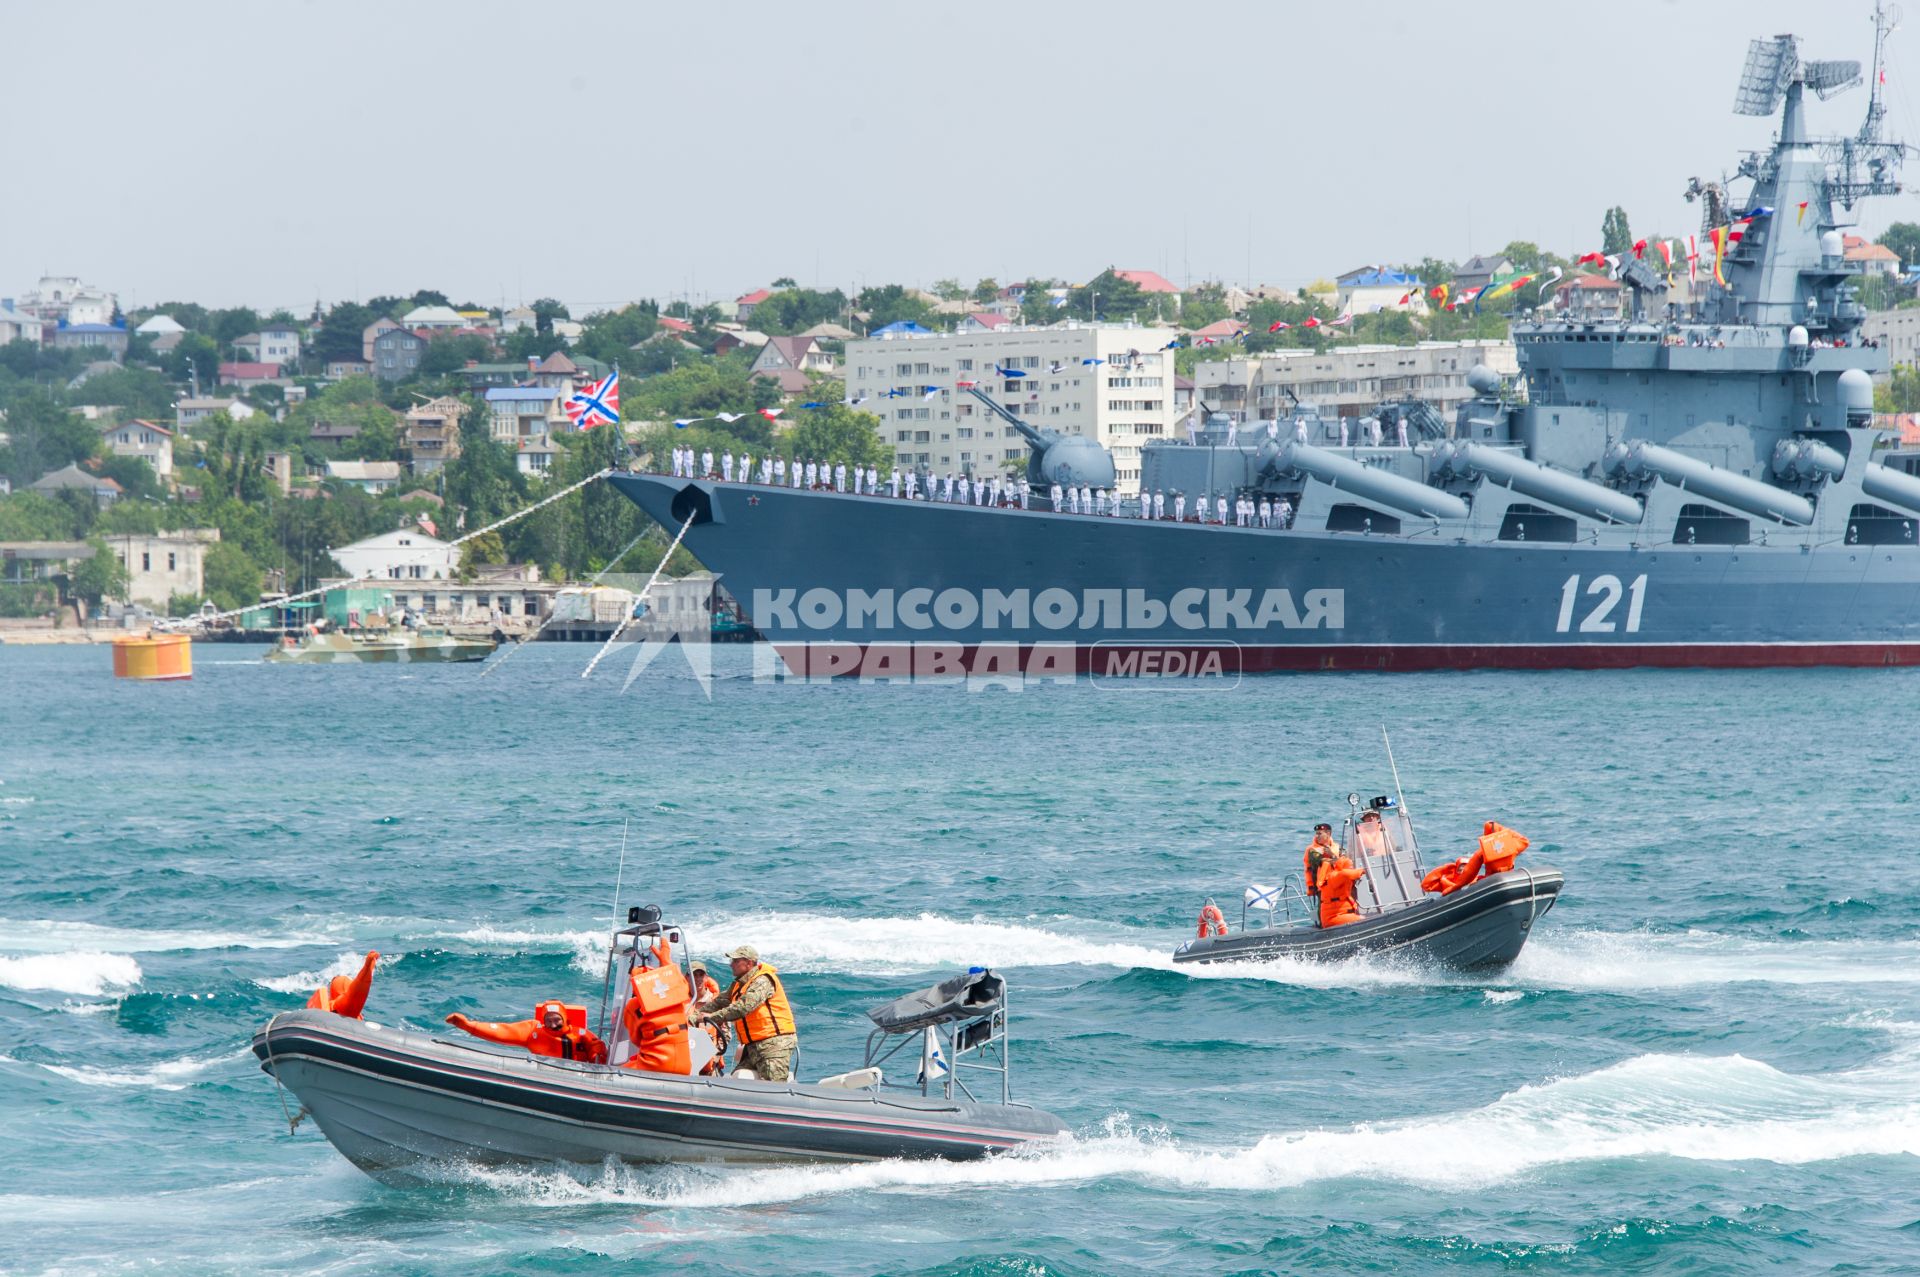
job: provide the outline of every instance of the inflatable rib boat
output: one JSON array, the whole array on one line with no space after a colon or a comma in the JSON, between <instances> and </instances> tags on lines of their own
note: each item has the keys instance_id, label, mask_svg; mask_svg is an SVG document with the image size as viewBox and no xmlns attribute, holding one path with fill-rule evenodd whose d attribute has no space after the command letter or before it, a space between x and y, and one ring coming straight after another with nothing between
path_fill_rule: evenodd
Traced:
<instances>
[{"instance_id":1,"label":"inflatable rib boat","mask_svg":"<svg viewBox=\"0 0 1920 1277\"><path fill-rule=\"evenodd\" d=\"M415 1180L421 1163L535 1164L828 1162L905 1158L972 1159L1064 1133L1065 1124L1050 1114L1011 1102L1007 1092L1006 983L993 971L976 970L874 1010L865 1068L810 1084L721 1076L677 1076L500 1050L474 1040L373 1024L323 1011L303 1010L276 1015L252 1040L263 1070L290 1092L333 1145L356 1166L381 1179ZM615 953L632 967L655 936L680 944L679 931L649 920L615 933ZM998 1078L997 1097L976 1100L958 1075L962 1068ZM888 1084L881 1066L899 1054L918 1067L910 1085ZM612 1058L624 1058L616 1031Z\"/></svg>"}]
</instances>

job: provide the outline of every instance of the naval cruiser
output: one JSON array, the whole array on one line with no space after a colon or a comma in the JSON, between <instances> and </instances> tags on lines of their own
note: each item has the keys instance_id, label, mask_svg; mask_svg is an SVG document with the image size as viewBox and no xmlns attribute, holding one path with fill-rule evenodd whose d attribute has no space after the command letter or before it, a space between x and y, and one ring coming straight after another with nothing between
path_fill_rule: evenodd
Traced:
<instances>
[{"instance_id":1,"label":"naval cruiser","mask_svg":"<svg viewBox=\"0 0 1920 1277\"><path fill-rule=\"evenodd\" d=\"M1295 513L1288 527L1249 527L1143 518L1134 499L1108 518L1049 508L1055 485L1113 488L1112 458L1091 439L1035 429L969 386L1027 439L1036 509L1017 510L623 472L611 481L711 567L788 662L815 673L869 671L895 674L996 652L1105 674L1196 670L1199 656L1224 671L1920 664L1920 480L1876 456L1872 374L1886 371L1886 352L1862 337L1861 265L1845 258L1842 232L1862 199L1896 193L1905 144L1883 140L1879 21L1866 121L1853 136L1815 138L1805 118L1808 93L1823 99L1862 81L1858 61L1802 61L1794 36L1752 42L1734 111L1779 120L1771 147L1746 154L1728 180L1692 184L1705 209L1695 260L1666 267L1658 253L1624 254L1607 264L1626 292L1619 316L1522 311L1511 328L1521 375L1510 384L1481 366L1452 420L1416 402L1382 410L1409 427L1407 447L1348 441L1344 425L1304 407L1276 421L1229 428L1216 418L1195 438L1142 448L1141 492L1286 502Z\"/></svg>"}]
</instances>

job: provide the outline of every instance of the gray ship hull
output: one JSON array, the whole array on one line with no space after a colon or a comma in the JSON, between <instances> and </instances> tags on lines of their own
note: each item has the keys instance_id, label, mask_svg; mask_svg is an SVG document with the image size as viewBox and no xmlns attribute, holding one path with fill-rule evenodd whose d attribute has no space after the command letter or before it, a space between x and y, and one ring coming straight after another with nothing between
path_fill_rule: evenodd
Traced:
<instances>
[{"instance_id":1,"label":"gray ship hull","mask_svg":"<svg viewBox=\"0 0 1920 1277\"><path fill-rule=\"evenodd\" d=\"M1359 956L1394 954L1463 970L1492 969L1508 966L1518 957L1535 923L1550 910L1565 882L1559 870L1543 865L1516 869L1483 878L1449 896L1430 896L1411 905L1351 924L1325 929L1312 925L1240 932L1225 936L1198 938L1184 943L1173 955L1175 963L1257 961L1284 958L1334 962Z\"/></svg>"},{"instance_id":2,"label":"gray ship hull","mask_svg":"<svg viewBox=\"0 0 1920 1277\"><path fill-rule=\"evenodd\" d=\"M280 1014L254 1037L253 1048L265 1070L296 1096L331 1143L354 1164L377 1178L402 1181L417 1177L423 1163L465 1162L483 1165L601 1165L610 1160L635 1164L845 1162L895 1158L971 1159L1064 1132L1065 1126L1049 1114L1021 1106L967 1103L827 1087L728 1079L678 1078L520 1054L511 1055L315 1011Z\"/></svg>"},{"instance_id":3,"label":"gray ship hull","mask_svg":"<svg viewBox=\"0 0 1920 1277\"><path fill-rule=\"evenodd\" d=\"M685 541L791 664L810 673L873 671L832 651L955 645L971 663L1005 645L1021 653L1062 649L1075 669L1098 674L1500 668L1868 666L1920 664L1920 552L1910 545L1477 544L1454 538L1259 529L976 507L622 472L611 477L618 490L671 530L693 513Z\"/></svg>"}]
</instances>

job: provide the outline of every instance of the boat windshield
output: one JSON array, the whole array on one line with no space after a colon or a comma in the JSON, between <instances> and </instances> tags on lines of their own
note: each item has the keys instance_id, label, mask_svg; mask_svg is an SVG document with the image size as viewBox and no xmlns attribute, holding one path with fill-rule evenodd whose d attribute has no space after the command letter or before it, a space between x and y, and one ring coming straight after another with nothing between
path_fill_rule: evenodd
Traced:
<instances>
[{"instance_id":1,"label":"boat windshield","mask_svg":"<svg viewBox=\"0 0 1920 1277\"><path fill-rule=\"evenodd\" d=\"M1368 871L1355 893L1362 913L1375 914L1401 908L1422 899L1422 871L1413 829L1403 810L1393 807L1365 812L1359 820L1349 816L1341 836L1355 865Z\"/></svg>"}]
</instances>

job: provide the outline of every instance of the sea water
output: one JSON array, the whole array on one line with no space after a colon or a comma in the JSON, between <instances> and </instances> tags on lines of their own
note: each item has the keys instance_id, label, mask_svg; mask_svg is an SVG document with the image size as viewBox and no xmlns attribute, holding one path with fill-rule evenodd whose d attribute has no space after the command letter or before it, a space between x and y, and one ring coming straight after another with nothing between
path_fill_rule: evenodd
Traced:
<instances>
[{"instance_id":1,"label":"sea water","mask_svg":"<svg viewBox=\"0 0 1920 1277\"><path fill-rule=\"evenodd\" d=\"M116 682L98 649L0 649L0 1271L29 1273L582 1272L1037 1274L1352 1271L1912 1271L1920 1266L1920 876L1915 733L1920 673L1904 671L1502 673L1269 677L1230 688L1172 680L1126 686L764 685L743 650L721 650L711 698L683 664L659 660L626 688L625 652L582 681L589 648L541 645L484 679L480 667L268 666L248 647L201 647L190 684ZM709 959L749 942L786 973L810 1076L859 1065L869 1007L970 965L992 965L1010 980L1015 1096L1060 1114L1074 1134L1057 1147L982 1161L756 1169L443 1170L426 1188L388 1189L353 1168L306 1122L294 1134L247 1046L252 1031L372 947L383 953L368 1018L430 1028L451 1011L512 1020L551 995L596 1004L623 835L623 903L660 902ZM1177 968L1169 958L1210 896L1236 918L1243 887L1294 872L1314 821L1342 817L1347 793L1391 793L1381 726L1387 724L1429 861L1462 853L1487 817L1521 829L1568 886L1511 971L1467 976L1389 962Z\"/></svg>"}]
</instances>

